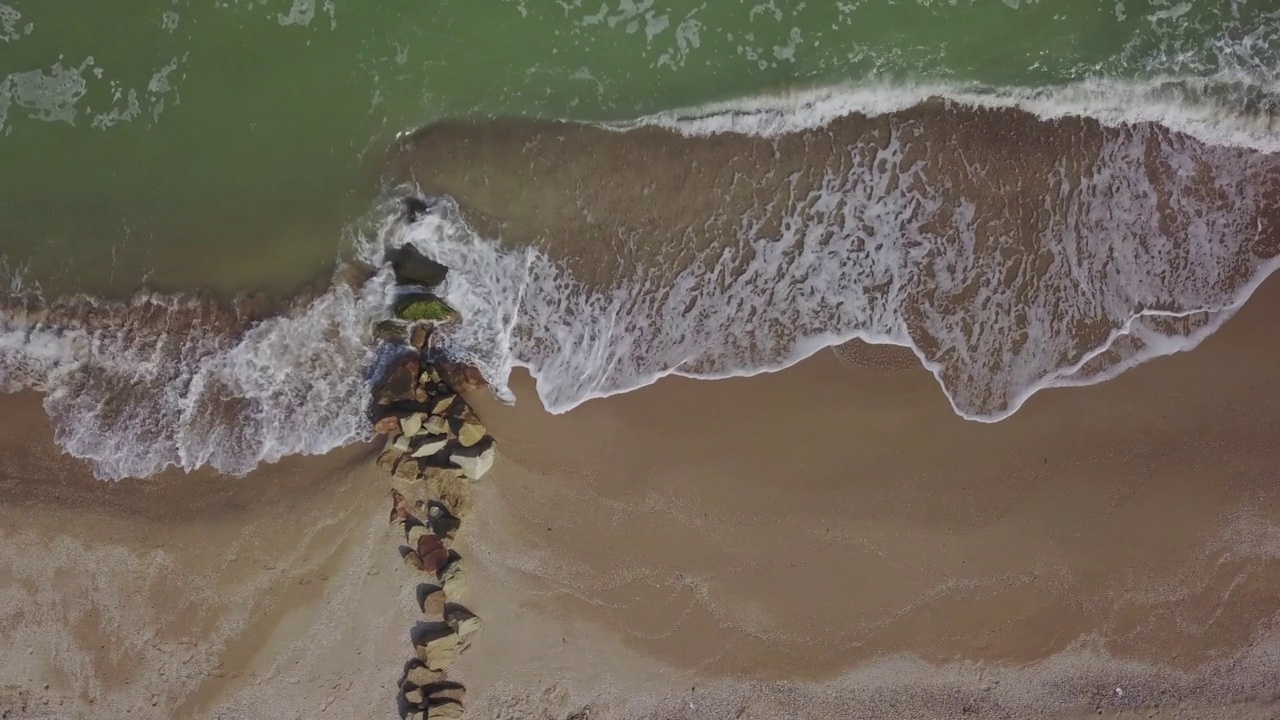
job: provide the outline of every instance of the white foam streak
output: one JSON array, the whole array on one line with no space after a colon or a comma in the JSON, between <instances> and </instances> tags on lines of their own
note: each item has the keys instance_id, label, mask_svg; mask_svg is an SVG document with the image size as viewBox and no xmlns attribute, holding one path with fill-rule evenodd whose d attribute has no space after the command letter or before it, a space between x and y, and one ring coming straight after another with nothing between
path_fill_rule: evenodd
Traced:
<instances>
[{"instance_id":1,"label":"white foam streak","mask_svg":"<svg viewBox=\"0 0 1280 720\"><path fill-rule=\"evenodd\" d=\"M726 133L771 137L821 127L840 117L855 113L873 117L903 111L934 98L978 108L1020 109L1047 120L1074 117L1091 118L1111 128L1136 123L1156 123L1213 144L1247 147L1267 152L1280 152L1280 82L1259 79L1231 71L1212 76L1188 78L1168 76L1139 79L1096 77L1058 86L1032 87L994 87L933 81L911 82L870 80L667 111L624 122L602 124L607 128L623 131L644 126L664 127L689 136L705 136ZM1258 95L1271 99L1268 105L1249 110L1248 98Z\"/></svg>"}]
</instances>

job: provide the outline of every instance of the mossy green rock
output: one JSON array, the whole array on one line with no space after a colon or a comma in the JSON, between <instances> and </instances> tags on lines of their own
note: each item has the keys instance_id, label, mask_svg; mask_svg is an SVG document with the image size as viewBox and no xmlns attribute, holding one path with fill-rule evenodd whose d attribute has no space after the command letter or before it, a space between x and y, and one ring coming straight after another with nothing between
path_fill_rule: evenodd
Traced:
<instances>
[{"instance_id":1,"label":"mossy green rock","mask_svg":"<svg viewBox=\"0 0 1280 720\"><path fill-rule=\"evenodd\" d=\"M402 320L413 322L420 321L439 323L447 322L458 317L458 313L443 300L431 293L415 293L403 297L396 301L395 315Z\"/></svg>"}]
</instances>

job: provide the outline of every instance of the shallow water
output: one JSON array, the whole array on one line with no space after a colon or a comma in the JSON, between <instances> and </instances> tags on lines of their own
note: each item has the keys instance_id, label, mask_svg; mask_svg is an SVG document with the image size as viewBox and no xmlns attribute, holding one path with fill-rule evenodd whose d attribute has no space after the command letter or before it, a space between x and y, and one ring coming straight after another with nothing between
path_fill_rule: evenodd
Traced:
<instances>
[{"instance_id":1,"label":"shallow water","mask_svg":"<svg viewBox=\"0 0 1280 720\"><path fill-rule=\"evenodd\" d=\"M320 453L366 435L364 372L375 356L367 325L386 311L387 274L308 297L269 321L229 299L249 290L284 299L308 284L326 288L335 263L353 256L376 266L386 243L417 242L455 267L449 298L468 312L468 331L454 340L501 384L514 364L532 368L548 405L560 410L676 372L705 377L764 372L851 337L911 346L964 417L1003 418L1039 387L1101 381L1146 358L1191 347L1227 319L1272 266L1277 136L1280 6L1275 2L769 2L452 0L366 4L313 0L63 4L4 0L0 12L0 272L9 288L0 318L0 386L42 388L62 445L111 478L208 465L236 474L291 453ZM444 198L437 216L410 228L375 201L403 182ZM586 120L602 127L537 125L536 119Z\"/></svg>"}]
</instances>

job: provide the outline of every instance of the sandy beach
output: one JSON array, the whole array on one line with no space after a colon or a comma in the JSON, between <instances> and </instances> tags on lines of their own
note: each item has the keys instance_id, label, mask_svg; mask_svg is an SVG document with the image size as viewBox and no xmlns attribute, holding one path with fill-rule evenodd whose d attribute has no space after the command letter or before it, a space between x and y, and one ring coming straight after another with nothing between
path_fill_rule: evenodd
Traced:
<instances>
[{"instance_id":1,"label":"sandy beach","mask_svg":"<svg viewBox=\"0 0 1280 720\"><path fill-rule=\"evenodd\" d=\"M1273 717L1280 707L1280 510L1276 485L1280 332L1269 319L1280 306L1280 284L1270 281L1226 327L1194 351L1156 360L1101 386L1043 391L1007 422L984 424L957 419L933 380L903 351L858 346L823 352L781 373L711 382L674 378L553 417L539 407L527 373L514 378L517 406L471 398L503 449L498 465L483 481L458 546L471 563L469 607L485 618L486 628L455 669L469 690L470 717L487 718ZM366 446L264 467L244 478L169 473L143 481L101 482L55 447L36 394L5 397L0 453L0 716L7 718L396 718L395 684L410 652L406 638L417 611L387 516L387 489Z\"/></svg>"}]
</instances>

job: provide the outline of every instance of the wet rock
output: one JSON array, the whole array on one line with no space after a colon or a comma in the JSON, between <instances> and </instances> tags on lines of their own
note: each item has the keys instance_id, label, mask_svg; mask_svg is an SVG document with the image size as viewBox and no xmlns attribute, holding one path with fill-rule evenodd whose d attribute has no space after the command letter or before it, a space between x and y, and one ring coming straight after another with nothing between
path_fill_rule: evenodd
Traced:
<instances>
[{"instance_id":1,"label":"wet rock","mask_svg":"<svg viewBox=\"0 0 1280 720\"><path fill-rule=\"evenodd\" d=\"M488 383L478 369L465 364L445 361L434 364L442 381L455 392L461 394L488 387Z\"/></svg>"},{"instance_id":2,"label":"wet rock","mask_svg":"<svg viewBox=\"0 0 1280 720\"><path fill-rule=\"evenodd\" d=\"M459 447L453 450L450 455L450 461L459 468L464 475L475 480L481 479L493 465L495 454L494 444L491 438L487 438L469 447Z\"/></svg>"},{"instance_id":3,"label":"wet rock","mask_svg":"<svg viewBox=\"0 0 1280 720\"><path fill-rule=\"evenodd\" d=\"M373 327L372 332L373 337L386 342L401 343L405 342L408 325L402 321L391 319L376 322Z\"/></svg>"},{"instance_id":4,"label":"wet rock","mask_svg":"<svg viewBox=\"0 0 1280 720\"><path fill-rule=\"evenodd\" d=\"M419 440L418 445L411 450L411 456L417 458L423 458L432 456L438 453L448 445L450 440L447 435L427 435Z\"/></svg>"},{"instance_id":5,"label":"wet rock","mask_svg":"<svg viewBox=\"0 0 1280 720\"><path fill-rule=\"evenodd\" d=\"M433 387L441 383L441 379L436 369L432 366L427 366L420 375L419 382L423 385L429 387Z\"/></svg>"},{"instance_id":6,"label":"wet rock","mask_svg":"<svg viewBox=\"0 0 1280 720\"><path fill-rule=\"evenodd\" d=\"M445 619L447 624L455 629L461 641L481 629L483 620L462 606L456 605L451 605L447 607Z\"/></svg>"},{"instance_id":7,"label":"wet rock","mask_svg":"<svg viewBox=\"0 0 1280 720\"><path fill-rule=\"evenodd\" d=\"M449 554L439 537L433 533L427 533L418 538L415 549L421 559L424 571L430 573L437 573L449 563Z\"/></svg>"},{"instance_id":8,"label":"wet rock","mask_svg":"<svg viewBox=\"0 0 1280 720\"><path fill-rule=\"evenodd\" d=\"M446 593L442 587L432 586L423 597L421 607L423 615L429 620L434 621L445 621Z\"/></svg>"},{"instance_id":9,"label":"wet rock","mask_svg":"<svg viewBox=\"0 0 1280 720\"><path fill-rule=\"evenodd\" d=\"M395 415L386 415L377 420L374 424L373 429L376 434L388 435L400 432L400 418Z\"/></svg>"},{"instance_id":10,"label":"wet rock","mask_svg":"<svg viewBox=\"0 0 1280 720\"><path fill-rule=\"evenodd\" d=\"M411 243L405 243L388 254L398 285L419 285L429 290L434 289L443 283L447 277L448 267L427 257Z\"/></svg>"},{"instance_id":11,"label":"wet rock","mask_svg":"<svg viewBox=\"0 0 1280 720\"><path fill-rule=\"evenodd\" d=\"M417 357L410 355L401 359L390 369L381 385L374 392L375 402L381 405L389 405L412 400L416 384L416 379L420 370L420 364Z\"/></svg>"},{"instance_id":12,"label":"wet rock","mask_svg":"<svg viewBox=\"0 0 1280 720\"><path fill-rule=\"evenodd\" d=\"M415 647L416 652L419 658L429 670L444 670L456 659L458 637L452 628L445 626L426 631Z\"/></svg>"},{"instance_id":13,"label":"wet rock","mask_svg":"<svg viewBox=\"0 0 1280 720\"><path fill-rule=\"evenodd\" d=\"M429 686L439 682L443 679L443 675L440 671L430 670L424 665L416 663L409 667L406 673L401 687L412 688Z\"/></svg>"},{"instance_id":14,"label":"wet rock","mask_svg":"<svg viewBox=\"0 0 1280 720\"><path fill-rule=\"evenodd\" d=\"M396 300L394 312L396 317L406 321L436 324L445 323L458 318L458 313L442 299L431 293L424 293L417 292L405 294Z\"/></svg>"},{"instance_id":15,"label":"wet rock","mask_svg":"<svg viewBox=\"0 0 1280 720\"><path fill-rule=\"evenodd\" d=\"M408 334L409 344L416 349L421 350L427 346L431 334L432 326L422 323L416 323L409 328Z\"/></svg>"},{"instance_id":16,"label":"wet rock","mask_svg":"<svg viewBox=\"0 0 1280 720\"><path fill-rule=\"evenodd\" d=\"M403 207L403 217L408 223L412 223L416 222L429 213L431 208L427 201L422 198L415 196L407 196L402 199Z\"/></svg>"}]
</instances>

